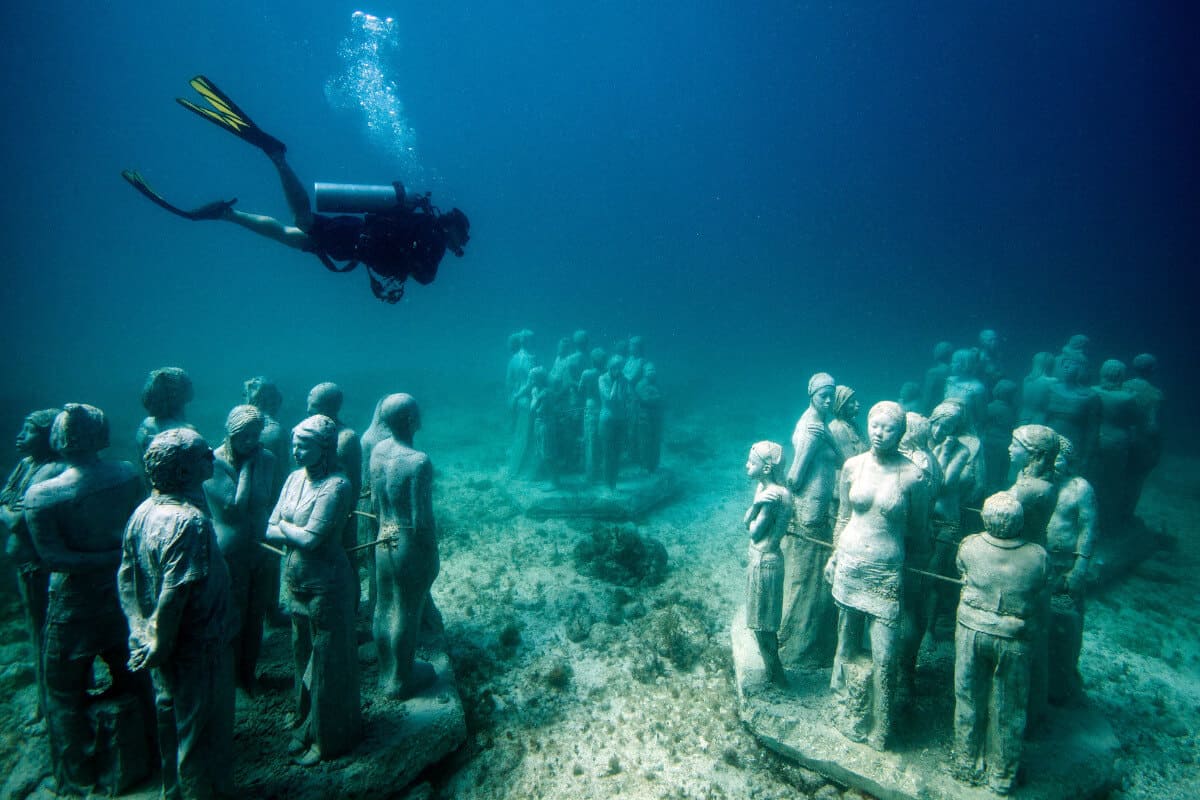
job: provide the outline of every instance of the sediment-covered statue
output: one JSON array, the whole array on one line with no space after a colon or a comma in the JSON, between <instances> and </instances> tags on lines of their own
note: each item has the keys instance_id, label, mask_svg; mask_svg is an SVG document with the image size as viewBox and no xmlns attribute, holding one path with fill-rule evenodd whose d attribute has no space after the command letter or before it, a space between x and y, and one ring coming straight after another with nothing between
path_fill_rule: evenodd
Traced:
<instances>
[{"instance_id":1,"label":"sediment-covered statue","mask_svg":"<svg viewBox=\"0 0 1200 800\"><path fill-rule=\"evenodd\" d=\"M907 423L900 405L886 400L873 406L868 416L867 433L871 450L845 462L839 482L840 503L834 537L835 547L823 571L838 607L838 639L831 681L837 704L837 724L849 739L865 742L875 749L886 749L892 732L898 670L901 654L901 625L906 541L923 536L930 509L923 472L898 450ZM863 638L869 639L869 661L864 660Z\"/></svg>"},{"instance_id":2,"label":"sediment-covered statue","mask_svg":"<svg viewBox=\"0 0 1200 800\"><path fill-rule=\"evenodd\" d=\"M843 461L827 426L832 418L836 386L834 379L826 373L815 373L808 382L809 404L799 419L792 434L793 458L786 476L786 484L793 494L795 510L792 521L793 534L786 537L782 545L785 561L783 618L779 633L781 659L786 667L827 667L831 662L836 641L836 617L831 594L819 579L829 551L821 544L832 540L831 521L837 473Z\"/></svg>"},{"instance_id":3,"label":"sediment-covered statue","mask_svg":"<svg viewBox=\"0 0 1200 800\"><path fill-rule=\"evenodd\" d=\"M951 359L955 351L954 347L949 341L941 341L936 344L933 350L934 364L926 370L923 380L921 394L922 398L921 411L926 414L945 397L945 384L951 370Z\"/></svg>"},{"instance_id":4,"label":"sediment-covered statue","mask_svg":"<svg viewBox=\"0 0 1200 800\"><path fill-rule=\"evenodd\" d=\"M601 403L598 425L601 454L601 473L604 483L611 489L615 488L626 443L632 394L632 390L623 372L624 360L620 355L614 355L609 358L606 370L598 378L598 389Z\"/></svg>"},{"instance_id":5,"label":"sediment-covered statue","mask_svg":"<svg viewBox=\"0 0 1200 800\"><path fill-rule=\"evenodd\" d=\"M1072 441L1078 455L1081 472L1086 474L1090 471L1097 447L1102 409L1100 398L1094 390L1082 382L1087 371L1087 361L1065 349L1057 361L1056 374L1057 380L1051 387L1045 398L1045 406L1042 418L1045 424Z\"/></svg>"},{"instance_id":6,"label":"sediment-covered statue","mask_svg":"<svg viewBox=\"0 0 1200 800\"><path fill-rule=\"evenodd\" d=\"M753 633L770 682L786 688L787 680L779 654L778 631L782 616L784 569L784 557L780 547L794 509L791 494L781 481L783 453L781 445L764 440L751 447L746 466L747 477L757 481L754 499L743 520L750 534L746 603L746 626Z\"/></svg>"},{"instance_id":7,"label":"sediment-covered statue","mask_svg":"<svg viewBox=\"0 0 1200 800\"><path fill-rule=\"evenodd\" d=\"M1116 530L1132 517L1137 498L1133 496L1131 476L1133 444L1139 428L1141 412L1134 393L1124 388L1126 368L1123 362L1110 358L1102 364L1099 371L1099 383L1093 388L1100 401L1100 416L1095 451L1089 477L1096 489L1102 526L1108 530Z\"/></svg>"},{"instance_id":8,"label":"sediment-covered statue","mask_svg":"<svg viewBox=\"0 0 1200 800\"><path fill-rule=\"evenodd\" d=\"M1082 680L1077 666L1082 646L1087 576L1098 530L1098 510L1096 494L1089 482L1076 473L1074 449L1070 441L1060 435L1054 475L1058 489L1054 509L1047 527L1047 549L1049 556L1051 595L1048 635L1048 695L1050 702L1060 704L1076 699L1082 694Z\"/></svg>"},{"instance_id":9,"label":"sediment-covered statue","mask_svg":"<svg viewBox=\"0 0 1200 800\"><path fill-rule=\"evenodd\" d=\"M143 453L153 437L163 431L176 428L195 428L185 420L186 406L194 397L194 387L191 379L181 367L165 367L151 371L142 389L141 402L148 415L141 423L135 437L139 453Z\"/></svg>"},{"instance_id":10,"label":"sediment-covered statue","mask_svg":"<svg viewBox=\"0 0 1200 800\"><path fill-rule=\"evenodd\" d=\"M256 670L266 616L277 601L278 583L274 580L277 559L260 546L264 541L267 522L276 500L273 489L276 468L274 455L262 446L260 439L265 419L255 406L239 404L229 412L225 426L225 440L214 453L213 474L204 484L204 493L219 547L229 571L232 606L240 623L233 641L234 674L238 686L250 692L256 689Z\"/></svg>"},{"instance_id":11,"label":"sediment-covered statue","mask_svg":"<svg viewBox=\"0 0 1200 800\"><path fill-rule=\"evenodd\" d=\"M46 688L47 725L54 773L59 794L83 793L96 783L95 729L88 716L95 658L104 660L112 677L112 694L135 696L146 725L153 716L149 682L129 671L128 627L118 599L117 580L125 523L142 498L142 482L136 469L127 462L100 459L99 452L109 445L109 427L103 412L93 406L70 403L55 417L49 443L69 467L56 477L34 484L25 495L25 516L33 542L51 578L42 655Z\"/></svg>"},{"instance_id":12,"label":"sediment-covered statue","mask_svg":"<svg viewBox=\"0 0 1200 800\"><path fill-rule=\"evenodd\" d=\"M362 456L358 433L340 420L339 416L344 400L343 392L335 383L325 382L313 387L310 391L307 402L307 412L311 415L322 415L334 420L337 426L337 469L350 481L353 497L358 498L362 485ZM355 545L357 537L357 522L348 516L340 536L343 546L349 549ZM356 594L355 603L357 608L358 599Z\"/></svg>"},{"instance_id":13,"label":"sediment-covered statue","mask_svg":"<svg viewBox=\"0 0 1200 800\"><path fill-rule=\"evenodd\" d=\"M153 488L151 496L140 504L126 526L118 581L122 606L129 624L131 651L129 665L133 670L149 669L154 682L163 797L200 800L231 794L233 770L234 687L230 643L236 618L230 591L230 577L207 509L203 483L213 475L214 454L200 435L189 429L173 429L154 436L144 455L145 470ZM269 486L269 473L263 475L263 486Z\"/></svg>"},{"instance_id":14,"label":"sediment-covered statue","mask_svg":"<svg viewBox=\"0 0 1200 800\"><path fill-rule=\"evenodd\" d=\"M376 546L377 598L372 628L379 659L379 678L384 694L401 700L415 695L436 678L432 665L415 659L418 635L428 593L440 569L432 504L433 467L428 456L413 447L413 438L420 426L420 411L414 399L408 394L392 394L383 400L379 418L391 436L373 446L368 476L371 489L372 511L378 519L378 542Z\"/></svg>"},{"instance_id":15,"label":"sediment-covered statue","mask_svg":"<svg viewBox=\"0 0 1200 800\"><path fill-rule=\"evenodd\" d=\"M998 794L1009 794L1016 783L1027 719L1032 662L1039 628L1045 625L1043 615L1048 576L1048 559L1043 547L1022 537L1023 506L1010 494L1003 492L990 496L983 505L984 532L966 536L959 549L956 562L964 583L957 613L954 689L955 773L970 783L984 783Z\"/></svg>"},{"instance_id":16,"label":"sediment-covered statue","mask_svg":"<svg viewBox=\"0 0 1200 800\"><path fill-rule=\"evenodd\" d=\"M1125 382L1124 387L1133 393L1140 411L1139 420L1130 451L1129 499L1131 510L1136 509L1146 478L1157 464L1161 456L1162 444L1162 435L1159 422L1159 413L1163 398L1162 392L1153 382L1157 367L1157 360L1152 354L1144 353L1135 357L1131 363L1132 377Z\"/></svg>"},{"instance_id":17,"label":"sediment-covered statue","mask_svg":"<svg viewBox=\"0 0 1200 800\"><path fill-rule=\"evenodd\" d=\"M48 599L49 573L37 552L24 516L26 493L35 484L58 475L67 468L50 445L50 430L60 409L35 410L26 417L16 439L16 451L22 457L8 477L0 494L0 534L7 534L5 552L16 568L18 590L33 651L34 672L37 691L36 719L43 719L45 712L45 687L41 654Z\"/></svg>"},{"instance_id":18,"label":"sediment-covered statue","mask_svg":"<svg viewBox=\"0 0 1200 800\"><path fill-rule=\"evenodd\" d=\"M649 473L656 471L660 463L663 426L663 398L662 391L658 383L657 369L654 363L647 361L642 370L641 377L634 388L634 392L637 402L633 428L634 434L631 438L633 452L638 465Z\"/></svg>"},{"instance_id":19,"label":"sediment-covered statue","mask_svg":"<svg viewBox=\"0 0 1200 800\"><path fill-rule=\"evenodd\" d=\"M268 523L267 541L288 548L282 579L290 601L293 629L293 652L295 667L296 722L288 749L298 763L307 767L351 750L362 735L357 648L354 630L354 599L358 586L340 537L356 501L349 480L337 470L338 423L323 415L312 415L293 428L293 457L299 468L290 474Z\"/></svg>"}]
</instances>

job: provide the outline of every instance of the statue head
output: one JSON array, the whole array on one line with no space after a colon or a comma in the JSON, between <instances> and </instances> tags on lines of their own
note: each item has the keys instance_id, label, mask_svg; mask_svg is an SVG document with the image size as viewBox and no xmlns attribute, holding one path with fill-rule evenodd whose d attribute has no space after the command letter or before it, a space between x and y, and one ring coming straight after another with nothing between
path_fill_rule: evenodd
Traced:
<instances>
[{"instance_id":1,"label":"statue head","mask_svg":"<svg viewBox=\"0 0 1200 800\"><path fill-rule=\"evenodd\" d=\"M935 362L948 365L954 352L953 344L947 341L940 341L934 346L933 355Z\"/></svg>"},{"instance_id":2,"label":"statue head","mask_svg":"<svg viewBox=\"0 0 1200 800\"><path fill-rule=\"evenodd\" d=\"M257 376L244 381L243 399L246 404L253 405L270 417L276 417L282 405L282 395L276 385L264 376Z\"/></svg>"},{"instance_id":3,"label":"statue head","mask_svg":"<svg viewBox=\"0 0 1200 800\"><path fill-rule=\"evenodd\" d=\"M998 539L1010 539L1018 537L1023 526L1024 520L1023 506L1012 493L1002 491L992 495L985 500L981 512L982 521L988 534Z\"/></svg>"},{"instance_id":4,"label":"statue head","mask_svg":"<svg viewBox=\"0 0 1200 800\"><path fill-rule=\"evenodd\" d=\"M930 434L932 441L939 443L948 437L956 435L961 428L962 422L965 416L965 407L959 400L951 399L939 403L932 411L929 418L930 424Z\"/></svg>"},{"instance_id":5,"label":"statue head","mask_svg":"<svg viewBox=\"0 0 1200 800\"><path fill-rule=\"evenodd\" d=\"M1074 475L1077 462L1077 455L1074 447L1069 438L1059 435L1058 438L1059 447L1055 462L1055 473L1061 478L1068 477Z\"/></svg>"},{"instance_id":6,"label":"statue head","mask_svg":"<svg viewBox=\"0 0 1200 800\"><path fill-rule=\"evenodd\" d=\"M924 416L915 412L905 412L905 431L898 448L903 452L911 452L917 450L922 450L928 447L929 437L931 428L930 421Z\"/></svg>"},{"instance_id":7,"label":"statue head","mask_svg":"<svg viewBox=\"0 0 1200 800\"><path fill-rule=\"evenodd\" d=\"M906 430L906 414L898 403L886 400L877 403L869 410L867 424L867 435L871 448L878 453L896 452Z\"/></svg>"},{"instance_id":8,"label":"statue head","mask_svg":"<svg viewBox=\"0 0 1200 800\"><path fill-rule=\"evenodd\" d=\"M508 336L507 342L510 353L516 354L521 349L522 343L522 332L514 332Z\"/></svg>"},{"instance_id":9,"label":"statue head","mask_svg":"<svg viewBox=\"0 0 1200 800\"><path fill-rule=\"evenodd\" d=\"M565 357L571 352L571 339L562 336L557 342L556 357L561 358Z\"/></svg>"},{"instance_id":10,"label":"statue head","mask_svg":"<svg viewBox=\"0 0 1200 800\"><path fill-rule=\"evenodd\" d=\"M834 400L836 392L836 383L832 376L827 373L821 372L813 374L808 383L807 389L810 400L810 404L824 419L832 414Z\"/></svg>"},{"instance_id":11,"label":"statue head","mask_svg":"<svg viewBox=\"0 0 1200 800\"><path fill-rule=\"evenodd\" d=\"M600 347L591 349L590 356L592 364L596 369L601 370L605 369L607 364L608 355L604 349Z\"/></svg>"},{"instance_id":12,"label":"statue head","mask_svg":"<svg viewBox=\"0 0 1200 800\"><path fill-rule=\"evenodd\" d=\"M587 354L589 347L589 335L586 330L580 329L573 332L572 340L577 352Z\"/></svg>"},{"instance_id":13,"label":"statue head","mask_svg":"<svg viewBox=\"0 0 1200 800\"><path fill-rule=\"evenodd\" d=\"M50 434L55 419L62 410L55 408L34 411L27 415L15 442L16 450L20 455L29 457L36 461L48 460L54 454L50 442Z\"/></svg>"},{"instance_id":14,"label":"statue head","mask_svg":"<svg viewBox=\"0 0 1200 800\"><path fill-rule=\"evenodd\" d=\"M847 421L853 420L859 412L860 404L856 397L856 392L848 386L836 385L835 390L832 410L835 417Z\"/></svg>"},{"instance_id":15,"label":"statue head","mask_svg":"<svg viewBox=\"0 0 1200 800\"><path fill-rule=\"evenodd\" d=\"M200 488L204 481L213 476L213 451L199 434L193 430L185 428L176 428L159 433L150 442L143 456L143 461L148 478L155 491L166 494L180 494L194 492Z\"/></svg>"},{"instance_id":16,"label":"statue head","mask_svg":"<svg viewBox=\"0 0 1200 800\"><path fill-rule=\"evenodd\" d=\"M380 420L396 439L410 440L420 428L421 422L418 404L412 396L406 393L395 393L384 398L380 410ZM545 372L544 368L535 367Z\"/></svg>"},{"instance_id":17,"label":"statue head","mask_svg":"<svg viewBox=\"0 0 1200 800\"><path fill-rule=\"evenodd\" d=\"M539 365L532 368L528 375L528 380L531 385L541 388L548 386L549 382L549 374L545 367Z\"/></svg>"},{"instance_id":18,"label":"statue head","mask_svg":"<svg viewBox=\"0 0 1200 800\"><path fill-rule=\"evenodd\" d=\"M629 338L629 354L634 357L642 357L644 354L644 338L639 335L634 335Z\"/></svg>"},{"instance_id":19,"label":"statue head","mask_svg":"<svg viewBox=\"0 0 1200 800\"><path fill-rule=\"evenodd\" d=\"M1131 366L1134 376L1147 380L1153 377L1156 371L1157 364L1157 360L1154 355L1147 353L1142 353L1135 357L1131 363Z\"/></svg>"},{"instance_id":20,"label":"statue head","mask_svg":"<svg viewBox=\"0 0 1200 800\"><path fill-rule=\"evenodd\" d=\"M621 373L625 362L625 357L614 353L609 359L607 365L607 370L609 374L615 377L616 375Z\"/></svg>"},{"instance_id":21,"label":"statue head","mask_svg":"<svg viewBox=\"0 0 1200 800\"><path fill-rule=\"evenodd\" d=\"M998 349L999 343L999 337L996 331L992 329L983 329L978 336L978 342L979 346L984 352L993 353Z\"/></svg>"},{"instance_id":22,"label":"statue head","mask_svg":"<svg viewBox=\"0 0 1200 800\"><path fill-rule=\"evenodd\" d=\"M1099 377L1100 385L1106 389L1119 389L1126 378L1126 366L1122 361L1115 359L1108 359L1102 363L1099 372Z\"/></svg>"},{"instance_id":23,"label":"statue head","mask_svg":"<svg viewBox=\"0 0 1200 800\"><path fill-rule=\"evenodd\" d=\"M295 426L292 431L293 458L300 467L315 469L322 472L327 472L333 469L337 462L338 425L334 419L322 414L315 414L308 417Z\"/></svg>"},{"instance_id":24,"label":"statue head","mask_svg":"<svg viewBox=\"0 0 1200 800\"><path fill-rule=\"evenodd\" d=\"M976 374L978 363L978 352L971 348L963 348L955 350L950 362L950 371L952 375L959 377L972 377Z\"/></svg>"},{"instance_id":25,"label":"statue head","mask_svg":"<svg viewBox=\"0 0 1200 800\"><path fill-rule=\"evenodd\" d=\"M1081 354L1085 356L1089 355L1091 342L1089 336L1082 334L1075 334L1070 337L1067 343L1063 348L1063 352L1073 352Z\"/></svg>"},{"instance_id":26,"label":"statue head","mask_svg":"<svg viewBox=\"0 0 1200 800\"><path fill-rule=\"evenodd\" d=\"M911 404L919 402L921 398L921 386L917 383L913 381L909 381L902 384L899 393L899 401L903 404Z\"/></svg>"},{"instance_id":27,"label":"statue head","mask_svg":"<svg viewBox=\"0 0 1200 800\"><path fill-rule=\"evenodd\" d=\"M236 406L228 413L225 425L226 441L230 450L240 456L252 454L259 445L262 432L265 426L265 418L260 410L253 405L246 404Z\"/></svg>"},{"instance_id":28,"label":"statue head","mask_svg":"<svg viewBox=\"0 0 1200 800\"><path fill-rule=\"evenodd\" d=\"M754 444L750 449L746 467L747 477L764 480L773 478L782 463L783 451L781 445L770 441L761 441Z\"/></svg>"},{"instance_id":29,"label":"statue head","mask_svg":"<svg viewBox=\"0 0 1200 800\"><path fill-rule=\"evenodd\" d=\"M1036 424L1028 424L1017 427L1013 432L1009 450L1010 462L1013 468L1031 474L1036 477L1046 477L1052 471L1058 451L1058 434L1052 429L1044 425Z\"/></svg>"},{"instance_id":30,"label":"statue head","mask_svg":"<svg viewBox=\"0 0 1200 800\"><path fill-rule=\"evenodd\" d=\"M185 405L193 399L194 395L193 383L188 375L183 369L176 367L166 367L151 371L143 388L141 398L142 405L150 416L161 418L178 418L182 415Z\"/></svg>"},{"instance_id":31,"label":"statue head","mask_svg":"<svg viewBox=\"0 0 1200 800\"><path fill-rule=\"evenodd\" d=\"M1010 404L1015 402L1018 389L1017 385L1014 381L1007 379L998 380L992 390L992 395L995 400Z\"/></svg>"},{"instance_id":32,"label":"statue head","mask_svg":"<svg viewBox=\"0 0 1200 800\"><path fill-rule=\"evenodd\" d=\"M1054 354L1047 351L1043 351L1035 354L1032 360L1030 372L1028 378L1033 379L1050 376L1053 370L1055 362L1055 358Z\"/></svg>"},{"instance_id":33,"label":"statue head","mask_svg":"<svg viewBox=\"0 0 1200 800\"><path fill-rule=\"evenodd\" d=\"M341 409L344 397L341 389L337 384L330 382L324 382L318 384L311 389L307 399L307 410L309 414L318 414L326 416L336 421L337 416Z\"/></svg>"},{"instance_id":34,"label":"statue head","mask_svg":"<svg viewBox=\"0 0 1200 800\"><path fill-rule=\"evenodd\" d=\"M98 408L87 404L67 403L51 425L50 446L65 457L69 458L94 454L109 446L109 427L105 414Z\"/></svg>"},{"instance_id":35,"label":"statue head","mask_svg":"<svg viewBox=\"0 0 1200 800\"><path fill-rule=\"evenodd\" d=\"M1069 353L1065 352L1057 359L1057 372L1056 377L1065 384L1070 385L1078 384L1083 378L1087 371L1088 364L1086 358L1077 353Z\"/></svg>"}]
</instances>

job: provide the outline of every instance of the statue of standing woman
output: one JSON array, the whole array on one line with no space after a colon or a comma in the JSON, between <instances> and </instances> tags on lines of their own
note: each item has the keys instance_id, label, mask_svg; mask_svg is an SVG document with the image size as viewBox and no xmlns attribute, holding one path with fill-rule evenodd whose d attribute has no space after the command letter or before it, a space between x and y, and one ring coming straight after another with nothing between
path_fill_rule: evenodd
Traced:
<instances>
[{"instance_id":1,"label":"statue of standing woman","mask_svg":"<svg viewBox=\"0 0 1200 800\"><path fill-rule=\"evenodd\" d=\"M886 749L891 733L901 653L901 633L906 541L923 537L929 514L927 484L920 468L898 451L906 426L905 414L898 404L885 400L871 408L866 429L871 450L845 462L839 483L840 500L834 550L824 570L838 608L838 641L830 685L841 705L841 727L846 736L880 750ZM869 641L870 668L864 669L862 655L864 635ZM870 672L870 691L866 690L864 674Z\"/></svg>"},{"instance_id":2,"label":"statue of standing woman","mask_svg":"<svg viewBox=\"0 0 1200 800\"><path fill-rule=\"evenodd\" d=\"M827 558L827 550L811 539L827 542L831 540L831 520L837 472L843 461L828 427L832 418L835 393L835 380L825 372L812 375L808 384L809 405L796 424L792 437L794 456L786 477L786 484L793 494L795 509L792 525L795 533L786 537L782 545L785 561L783 616L779 633L781 658L787 667L826 667L832 659L836 633L834 608L828 588L820 580L821 570Z\"/></svg>"},{"instance_id":3,"label":"statue of standing woman","mask_svg":"<svg viewBox=\"0 0 1200 800\"><path fill-rule=\"evenodd\" d=\"M373 446L368 474L373 512L378 520L379 539L376 549L377 597L372 629L379 658L379 673L382 691L396 700L412 697L435 680L434 668L428 663L415 660L418 635L428 593L440 569L432 504L433 467L427 455L413 447L413 438L420 426L419 408L412 396L400 393L384 398L379 419L391 436Z\"/></svg>"},{"instance_id":4,"label":"statue of standing woman","mask_svg":"<svg viewBox=\"0 0 1200 800\"><path fill-rule=\"evenodd\" d=\"M747 477L758 481L753 502L743 518L750 535L747 587L746 627L753 633L770 682L786 688L787 680L779 655L777 634L782 617L784 557L780 546L793 511L793 502L790 492L781 482L783 451L778 443L763 441L752 446L746 466Z\"/></svg>"},{"instance_id":5,"label":"statue of standing woman","mask_svg":"<svg viewBox=\"0 0 1200 800\"><path fill-rule=\"evenodd\" d=\"M311 766L349 751L361 737L361 716L357 651L354 623L354 595L358 587L340 537L356 501L349 480L337 470L338 424L324 415L312 415L293 428L293 457L299 468L289 475L267 527L267 541L288 548L282 579L291 604L295 671L296 723L288 750L300 766Z\"/></svg>"}]
</instances>

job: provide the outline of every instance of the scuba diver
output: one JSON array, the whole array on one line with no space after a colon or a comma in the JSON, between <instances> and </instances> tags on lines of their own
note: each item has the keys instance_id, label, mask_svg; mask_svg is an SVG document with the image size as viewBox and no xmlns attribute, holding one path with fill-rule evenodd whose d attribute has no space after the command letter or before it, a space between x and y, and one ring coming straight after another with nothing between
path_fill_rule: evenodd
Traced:
<instances>
[{"instance_id":1,"label":"scuba diver","mask_svg":"<svg viewBox=\"0 0 1200 800\"><path fill-rule=\"evenodd\" d=\"M203 75L189 81L209 108L178 97L179 104L262 150L275 165L294 221L291 226L269 216L235 210L236 199L215 201L188 211L165 201L137 171L123 170L122 177L151 201L170 212L189 220L226 220L285 245L317 255L326 268L335 272L350 272L361 263L369 273L371 287L377 299L396 304L404 295L405 281L411 276L423 285L432 282L447 248L460 258L469 239L469 219L457 207L444 214L431 204L429 196L406 193L399 181L388 186L317 184L317 210L352 212L333 216L313 212L308 193L286 160L286 145L258 128L238 106Z\"/></svg>"}]
</instances>

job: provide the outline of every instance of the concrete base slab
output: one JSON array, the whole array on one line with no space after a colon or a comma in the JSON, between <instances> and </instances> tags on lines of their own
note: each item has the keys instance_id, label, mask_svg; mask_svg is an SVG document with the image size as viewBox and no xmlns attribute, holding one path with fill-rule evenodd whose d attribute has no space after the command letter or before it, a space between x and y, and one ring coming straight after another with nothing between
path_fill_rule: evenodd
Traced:
<instances>
[{"instance_id":1,"label":"concrete base slab","mask_svg":"<svg viewBox=\"0 0 1200 800\"><path fill-rule=\"evenodd\" d=\"M661 469L649 474L630 474L619 479L615 488L587 484L581 477L573 476L561 479L558 484L509 482L507 492L514 504L526 515L533 518L584 518L619 521L638 518L653 508L664 503L676 494L679 485L670 470Z\"/></svg>"},{"instance_id":2,"label":"concrete base slab","mask_svg":"<svg viewBox=\"0 0 1200 800\"><path fill-rule=\"evenodd\" d=\"M770 686L752 634L744 626L744 608L734 617L731 633L740 714L745 724L765 746L834 780L886 800L990 800L998 796L987 789L960 782L950 775L953 707L952 682L952 647L930 653L920 667L912 711L897 718L898 740L894 751L880 752L846 738L834 728L828 669L790 671L787 690ZM1120 746L1107 720L1086 706L1073 708L1052 708L1046 724L1025 746L1021 785L1010 795L1021 800L1077 800L1103 796L1118 783L1114 768Z\"/></svg>"}]
</instances>

